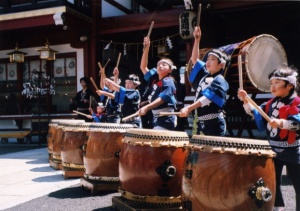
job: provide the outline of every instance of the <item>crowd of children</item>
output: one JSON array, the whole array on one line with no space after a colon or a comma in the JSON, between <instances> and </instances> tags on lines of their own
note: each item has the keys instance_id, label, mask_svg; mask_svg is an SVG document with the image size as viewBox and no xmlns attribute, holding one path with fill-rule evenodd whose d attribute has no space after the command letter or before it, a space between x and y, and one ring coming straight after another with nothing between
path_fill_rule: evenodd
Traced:
<instances>
[{"instance_id":1,"label":"crowd of children","mask_svg":"<svg viewBox=\"0 0 300 211\"><path fill-rule=\"evenodd\" d=\"M168 58L161 58L157 63L156 67L148 70L148 58L150 47L150 37L144 37L144 48L140 64L140 68L146 82L141 95L139 91L140 79L137 75L131 74L125 79L125 87L120 85L119 72L118 67L114 69L112 78L108 79L105 74L105 69L100 69L100 89L95 92L100 96L96 108L92 109L88 107L90 91L86 87L87 82L84 78L80 80L83 88L71 101L77 103L79 111L90 112L88 118L96 122L121 123L124 117L133 116L123 123L133 124L140 128L152 128L158 130L184 130L184 126L177 127L177 118L186 118L193 110L197 124L197 134L216 136L225 136L226 126L223 110L229 85L223 76L224 70L230 59L226 53L218 49L209 50L206 61L199 60L199 47L201 36L201 30L198 25L193 33L195 39L191 59L193 67L188 77L189 81L196 92L194 103L183 107L184 97L177 92L179 82L172 77L172 73L176 68L172 60ZM260 106L272 120L268 122L248 103L247 92L239 89L237 95L243 102L245 111L254 118L260 129L265 129L267 134L269 143L276 155L274 159L276 176L275 210L283 210L284 204L280 186L283 166L286 166L296 193L296 209L300 211L300 116L299 79L297 69L286 66L277 67L269 76L270 84L270 91L274 98ZM162 111L170 115L159 115Z\"/></svg>"}]
</instances>

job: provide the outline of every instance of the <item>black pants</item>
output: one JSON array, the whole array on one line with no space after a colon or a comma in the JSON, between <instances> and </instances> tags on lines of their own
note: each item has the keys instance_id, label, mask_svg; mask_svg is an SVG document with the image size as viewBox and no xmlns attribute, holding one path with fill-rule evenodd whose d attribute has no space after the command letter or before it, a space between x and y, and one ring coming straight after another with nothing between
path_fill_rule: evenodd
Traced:
<instances>
[{"instance_id":1,"label":"black pants","mask_svg":"<svg viewBox=\"0 0 300 211\"><path fill-rule=\"evenodd\" d=\"M276 159L274 159L275 168L276 176L276 189L275 206L278 207L283 207L285 206L284 201L282 195L281 189L282 173L283 167L285 164L288 173L288 177L290 178L292 183L295 190L296 200L296 210L299 211L300 211L300 164L287 163Z\"/></svg>"}]
</instances>

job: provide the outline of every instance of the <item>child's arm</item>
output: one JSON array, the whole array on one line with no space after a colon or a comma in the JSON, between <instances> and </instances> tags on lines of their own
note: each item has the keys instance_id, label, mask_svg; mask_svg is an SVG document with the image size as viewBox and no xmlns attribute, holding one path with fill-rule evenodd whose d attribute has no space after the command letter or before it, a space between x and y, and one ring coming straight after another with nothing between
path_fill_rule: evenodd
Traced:
<instances>
[{"instance_id":1,"label":"child's arm","mask_svg":"<svg viewBox=\"0 0 300 211\"><path fill-rule=\"evenodd\" d=\"M108 87L112 90L119 92L120 90L120 85L118 85L115 81L109 80L111 79L106 78L104 81L107 87Z\"/></svg>"},{"instance_id":2,"label":"child's arm","mask_svg":"<svg viewBox=\"0 0 300 211\"><path fill-rule=\"evenodd\" d=\"M159 97L160 98L158 98L152 102L147 105L143 107L139 110L139 115L141 116L146 115L148 111L161 105L165 102L164 101L163 99Z\"/></svg>"},{"instance_id":3,"label":"child's arm","mask_svg":"<svg viewBox=\"0 0 300 211\"><path fill-rule=\"evenodd\" d=\"M116 96L112 93L107 92L102 90L98 90L96 91L99 96L103 95L108 97L112 99L116 98L114 97Z\"/></svg>"},{"instance_id":4,"label":"child's arm","mask_svg":"<svg viewBox=\"0 0 300 211\"><path fill-rule=\"evenodd\" d=\"M144 75L149 71L147 70L149 70L147 66L148 64L148 57L150 46L150 38L148 37L144 37L144 49L141 60L140 67L140 68Z\"/></svg>"},{"instance_id":5,"label":"child's arm","mask_svg":"<svg viewBox=\"0 0 300 211\"><path fill-rule=\"evenodd\" d=\"M103 91L104 88L104 84L105 86L104 81L106 79L105 70L103 67L99 72L100 72L100 78L101 76L100 81L100 87Z\"/></svg>"},{"instance_id":6,"label":"child's arm","mask_svg":"<svg viewBox=\"0 0 300 211\"><path fill-rule=\"evenodd\" d=\"M119 71L117 67L115 67L113 71L114 78L114 82L117 84L118 84L119 76Z\"/></svg>"}]
</instances>

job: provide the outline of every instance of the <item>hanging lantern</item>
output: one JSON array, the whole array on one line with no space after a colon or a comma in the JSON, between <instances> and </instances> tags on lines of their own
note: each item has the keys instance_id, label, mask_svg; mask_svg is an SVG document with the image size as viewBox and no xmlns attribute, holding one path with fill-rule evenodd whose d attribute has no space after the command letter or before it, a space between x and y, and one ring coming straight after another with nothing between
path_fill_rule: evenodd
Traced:
<instances>
[{"instance_id":1,"label":"hanging lantern","mask_svg":"<svg viewBox=\"0 0 300 211\"><path fill-rule=\"evenodd\" d=\"M40 59L45 60L55 60L55 54L58 52L54 50L49 47L49 44L48 39L45 44L45 47L40 49L36 49L36 51L40 51Z\"/></svg>"},{"instance_id":2,"label":"hanging lantern","mask_svg":"<svg viewBox=\"0 0 300 211\"><path fill-rule=\"evenodd\" d=\"M179 28L180 36L184 39L191 39L193 38L193 34L194 28L196 25L197 20L197 16L195 12L191 11L185 11L181 13L179 17L179 22L180 30Z\"/></svg>"},{"instance_id":3,"label":"hanging lantern","mask_svg":"<svg viewBox=\"0 0 300 211\"><path fill-rule=\"evenodd\" d=\"M16 43L16 46L14 51L7 54L8 55L10 56L10 62L17 62L19 63L24 62L24 55L28 54L23 52L22 52L18 50L18 43Z\"/></svg>"}]
</instances>

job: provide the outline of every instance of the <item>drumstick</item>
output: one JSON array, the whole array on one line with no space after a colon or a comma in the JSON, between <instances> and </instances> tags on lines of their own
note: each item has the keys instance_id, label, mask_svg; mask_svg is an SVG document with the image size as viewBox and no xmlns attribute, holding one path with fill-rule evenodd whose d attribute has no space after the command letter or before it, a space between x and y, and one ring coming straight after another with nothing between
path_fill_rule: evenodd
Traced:
<instances>
[{"instance_id":1,"label":"drumstick","mask_svg":"<svg viewBox=\"0 0 300 211\"><path fill-rule=\"evenodd\" d=\"M90 96L90 101L89 106L91 109L92 96Z\"/></svg>"},{"instance_id":2,"label":"drumstick","mask_svg":"<svg viewBox=\"0 0 300 211\"><path fill-rule=\"evenodd\" d=\"M90 79L92 83L96 90L100 90L99 89L95 83L92 77L90 77Z\"/></svg>"},{"instance_id":3,"label":"drumstick","mask_svg":"<svg viewBox=\"0 0 300 211\"><path fill-rule=\"evenodd\" d=\"M103 69L101 64L102 63L98 62L98 65L100 69Z\"/></svg>"},{"instance_id":4,"label":"drumstick","mask_svg":"<svg viewBox=\"0 0 300 211\"><path fill-rule=\"evenodd\" d=\"M176 115L180 115L180 112L161 112L160 111L159 116L165 116Z\"/></svg>"},{"instance_id":5,"label":"drumstick","mask_svg":"<svg viewBox=\"0 0 300 211\"><path fill-rule=\"evenodd\" d=\"M105 68L110 60L109 58L103 68Z\"/></svg>"},{"instance_id":6,"label":"drumstick","mask_svg":"<svg viewBox=\"0 0 300 211\"><path fill-rule=\"evenodd\" d=\"M79 112L75 110L73 110L73 112L84 116L88 117L89 115Z\"/></svg>"},{"instance_id":7,"label":"drumstick","mask_svg":"<svg viewBox=\"0 0 300 211\"><path fill-rule=\"evenodd\" d=\"M122 119L122 122L126 121L137 116L139 116L139 113L137 112L133 114L126 117Z\"/></svg>"},{"instance_id":8,"label":"drumstick","mask_svg":"<svg viewBox=\"0 0 300 211\"><path fill-rule=\"evenodd\" d=\"M246 98L250 104L254 107L255 107L255 108L267 121L268 122L272 121L271 120L269 116L254 102L247 94L246 97Z\"/></svg>"},{"instance_id":9,"label":"drumstick","mask_svg":"<svg viewBox=\"0 0 300 211\"><path fill-rule=\"evenodd\" d=\"M243 82L242 67L242 59L240 54L238 57L238 64L239 78L239 87L242 91L243 89Z\"/></svg>"},{"instance_id":10,"label":"drumstick","mask_svg":"<svg viewBox=\"0 0 300 211\"><path fill-rule=\"evenodd\" d=\"M120 60L121 54L120 52L118 58L116 65L116 68L118 68Z\"/></svg>"},{"instance_id":11,"label":"drumstick","mask_svg":"<svg viewBox=\"0 0 300 211\"><path fill-rule=\"evenodd\" d=\"M201 13L201 9L202 5L200 4L199 3L198 8L197 21L196 26L200 26L200 21Z\"/></svg>"},{"instance_id":12,"label":"drumstick","mask_svg":"<svg viewBox=\"0 0 300 211\"><path fill-rule=\"evenodd\" d=\"M148 31L147 37L150 37L154 23L154 21L152 21L150 27ZM145 48L144 46L143 50L143 52Z\"/></svg>"}]
</instances>

